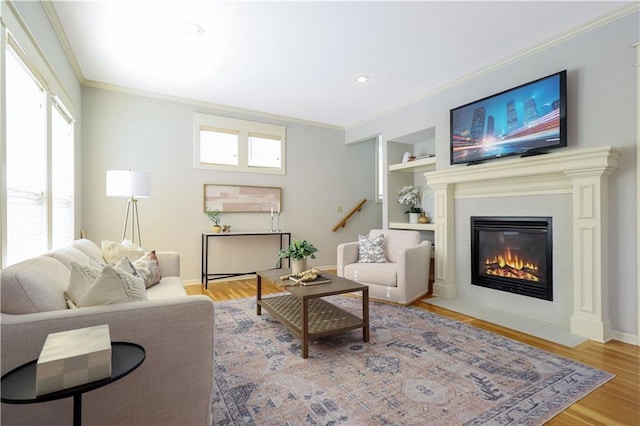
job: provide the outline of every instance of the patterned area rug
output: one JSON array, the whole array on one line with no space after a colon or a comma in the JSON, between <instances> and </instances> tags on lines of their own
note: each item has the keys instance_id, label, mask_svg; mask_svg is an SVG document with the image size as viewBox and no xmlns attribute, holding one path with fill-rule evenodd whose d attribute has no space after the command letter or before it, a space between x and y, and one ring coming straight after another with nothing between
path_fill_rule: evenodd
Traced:
<instances>
[{"instance_id":1,"label":"patterned area rug","mask_svg":"<svg viewBox=\"0 0 640 426\"><path fill-rule=\"evenodd\" d=\"M362 329L320 339L309 346L309 358L301 359L300 341L267 312L257 317L254 299L240 299L215 303L215 371L217 389L212 409L214 425L540 425L609 380L613 375L482 330L414 307L402 307L370 302L371 335L369 343L362 342ZM361 299L333 295L326 299L356 314L360 315Z\"/></svg>"}]
</instances>

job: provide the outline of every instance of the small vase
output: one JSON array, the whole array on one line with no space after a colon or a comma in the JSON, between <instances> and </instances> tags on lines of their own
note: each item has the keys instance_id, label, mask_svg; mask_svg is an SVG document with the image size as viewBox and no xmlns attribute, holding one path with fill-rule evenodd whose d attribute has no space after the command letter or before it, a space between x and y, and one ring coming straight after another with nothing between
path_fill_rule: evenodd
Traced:
<instances>
[{"instance_id":1,"label":"small vase","mask_svg":"<svg viewBox=\"0 0 640 426\"><path fill-rule=\"evenodd\" d=\"M306 270L307 270L307 258L301 259L293 259L292 257L291 262L292 274L297 274Z\"/></svg>"},{"instance_id":2,"label":"small vase","mask_svg":"<svg viewBox=\"0 0 640 426\"><path fill-rule=\"evenodd\" d=\"M422 212L420 217L418 218L418 222L422 224L426 224L430 223L430 218L426 216L425 212Z\"/></svg>"},{"instance_id":3,"label":"small vase","mask_svg":"<svg viewBox=\"0 0 640 426\"><path fill-rule=\"evenodd\" d=\"M222 229L222 228L223 227L215 225L217 226L212 226L212 232L215 233L220 233Z\"/></svg>"},{"instance_id":4,"label":"small vase","mask_svg":"<svg viewBox=\"0 0 640 426\"><path fill-rule=\"evenodd\" d=\"M419 219L420 215L419 213L409 213L409 223L413 224L417 224Z\"/></svg>"}]
</instances>

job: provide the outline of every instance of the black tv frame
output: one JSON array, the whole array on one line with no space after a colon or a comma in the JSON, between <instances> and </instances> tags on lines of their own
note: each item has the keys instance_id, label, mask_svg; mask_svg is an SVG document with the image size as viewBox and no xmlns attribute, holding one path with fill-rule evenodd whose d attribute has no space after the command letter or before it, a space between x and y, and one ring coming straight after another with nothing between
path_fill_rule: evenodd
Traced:
<instances>
[{"instance_id":1,"label":"black tv frame","mask_svg":"<svg viewBox=\"0 0 640 426\"><path fill-rule=\"evenodd\" d=\"M450 165L464 164L471 165L493 159L517 155L524 156L543 154L548 150L567 147L567 86L566 79L567 71L563 70L466 104L450 110ZM513 130L498 135L493 142L485 139L485 124L489 127L489 118L493 118L490 113L496 111L496 104L502 104L507 112L504 116L503 126L509 126L509 110L507 104L513 101L513 110L527 111L521 106L515 106L519 103L521 105L534 96L530 95L534 89L543 89L545 82L558 78L558 98L542 103L545 109L551 108L549 112L531 121L536 124L532 127L526 127L520 124L521 119L517 121L518 126ZM459 122L456 130L456 121L462 119L463 113L468 121L470 114L473 118L470 123L468 139L458 134L462 129ZM543 133L548 125L555 122L559 122L559 130L546 137ZM474 121L479 122L474 116L478 110L482 121L481 129L474 129ZM473 132L482 131L482 140L473 139ZM459 151L472 151L475 147L479 152L460 156ZM544 121L544 117L555 121ZM543 108L535 108L537 112ZM491 126L496 127L495 122Z\"/></svg>"}]
</instances>

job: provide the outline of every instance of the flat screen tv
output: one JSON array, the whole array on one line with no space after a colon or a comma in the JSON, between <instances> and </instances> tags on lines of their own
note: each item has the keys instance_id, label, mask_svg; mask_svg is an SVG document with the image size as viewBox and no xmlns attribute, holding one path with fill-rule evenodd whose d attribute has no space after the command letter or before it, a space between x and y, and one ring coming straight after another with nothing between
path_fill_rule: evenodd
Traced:
<instances>
[{"instance_id":1,"label":"flat screen tv","mask_svg":"<svg viewBox=\"0 0 640 426\"><path fill-rule=\"evenodd\" d=\"M526 156L544 153L548 150L567 146L566 111L566 70L548 76L450 110L450 145L451 151L450 164L476 164L485 160L514 155Z\"/></svg>"}]
</instances>

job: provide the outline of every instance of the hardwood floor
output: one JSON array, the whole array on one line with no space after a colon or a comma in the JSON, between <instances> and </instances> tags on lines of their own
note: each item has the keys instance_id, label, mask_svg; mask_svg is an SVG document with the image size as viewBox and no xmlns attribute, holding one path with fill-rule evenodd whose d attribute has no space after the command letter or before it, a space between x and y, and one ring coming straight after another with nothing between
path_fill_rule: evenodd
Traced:
<instances>
[{"instance_id":1,"label":"hardwood floor","mask_svg":"<svg viewBox=\"0 0 640 426\"><path fill-rule=\"evenodd\" d=\"M613 373L616 377L588 395L551 420L548 425L559 426L594 425L621 426L640 426L640 347L614 341L605 344L589 341L574 348L569 348L541 339L464 315L429 305L423 302L415 302L414 306L442 315L541 349ZM234 281L209 282L208 291L202 286L187 286L188 294L206 294L215 302L238 298L255 297L256 282L254 278ZM280 287L267 283L263 283L263 295L283 291Z\"/></svg>"}]
</instances>

